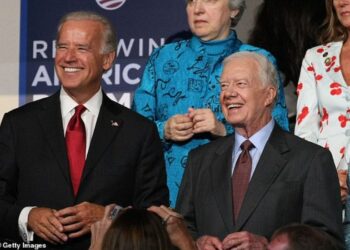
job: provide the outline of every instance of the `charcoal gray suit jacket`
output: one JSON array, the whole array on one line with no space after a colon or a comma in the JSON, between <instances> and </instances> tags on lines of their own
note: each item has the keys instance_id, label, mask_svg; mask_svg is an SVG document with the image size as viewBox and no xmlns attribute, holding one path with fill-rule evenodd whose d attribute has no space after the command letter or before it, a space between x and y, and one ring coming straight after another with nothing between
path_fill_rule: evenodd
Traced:
<instances>
[{"instance_id":1,"label":"charcoal gray suit jacket","mask_svg":"<svg viewBox=\"0 0 350 250\"><path fill-rule=\"evenodd\" d=\"M270 238L275 230L284 225L294 222L307 224L320 228L336 238L339 242L343 242L341 207L339 183L335 167L330 152L322 147L306 141L284 131L276 125L265 147L251 180L237 220L233 219L231 178L232 156L234 141L234 135L219 139L190 152L187 166L180 189L176 207L177 211L184 216L190 230L195 238L205 235L217 236L221 239L233 232L242 231L247 231Z\"/></svg>"}]
</instances>

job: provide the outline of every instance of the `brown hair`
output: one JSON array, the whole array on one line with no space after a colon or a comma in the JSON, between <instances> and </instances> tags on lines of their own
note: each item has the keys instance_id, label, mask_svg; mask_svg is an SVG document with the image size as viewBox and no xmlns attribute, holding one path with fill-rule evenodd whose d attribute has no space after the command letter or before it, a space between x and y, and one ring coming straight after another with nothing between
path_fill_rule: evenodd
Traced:
<instances>
[{"instance_id":1,"label":"brown hair","mask_svg":"<svg viewBox=\"0 0 350 250\"><path fill-rule=\"evenodd\" d=\"M320 39L320 43L325 44L334 41L346 41L348 37L347 29L342 25L338 18L335 10L333 4L333 0L326 0L326 17L325 21L322 25L324 31L321 35Z\"/></svg>"},{"instance_id":2,"label":"brown hair","mask_svg":"<svg viewBox=\"0 0 350 250\"><path fill-rule=\"evenodd\" d=\"M172 249L172 245L166 230L159 216L151 212L144 209L135 209L131 208L120 213L106 233L103 241L102 250L154 250L152 249L167 250Z\"/></svg>"}]
</instances>

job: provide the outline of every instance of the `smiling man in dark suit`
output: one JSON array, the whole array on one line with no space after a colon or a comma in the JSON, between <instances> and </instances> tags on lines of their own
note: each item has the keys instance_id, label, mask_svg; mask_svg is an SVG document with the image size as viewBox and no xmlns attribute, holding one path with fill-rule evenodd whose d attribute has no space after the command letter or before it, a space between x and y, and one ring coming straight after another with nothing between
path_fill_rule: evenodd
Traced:
<instances>
[{"instance_id":1,"label":"smiling man in dark suit","mask_svg":"<svg viewBox=\"0 0 350 250\"><path fill-rule=\"evenodd\" d=\"M223 112L227 121L236 129L234 134L217 140L194 150L189 154L188 163L177 200L177 211L183 215L191 232L196 239L199 249L266 249L268 242L274 231L282 226L293 222L307 224L325 231L343 245L340 193L337 174L329 151L282 130L272 119L271 114L277 90L276 80L277 76L275 69L264 57L252 52L239 52L225 59L221 82L222 89L220 98Z\"/></svg>"},{"instance_id":2,"label":"smiling man in dark suit","mask_svg":"<svg viewBox=\"0 0 350 250\"><path fill-rule=\"evenodd\" d=\"M116 56L116 37L110 23L103 17L95 13L82 11L68 14L61 19L58 29L55 63L55 68L62 87L58 92L50 97L25 105L4 115L0 131L0 238L18 241L21 235L24 241L34 240L50 246L50 244L61 245L62 249L88 249L91 224L102 218L105 204L115 203L121 206L146 207L153 205L168 204L168 191L166 185L166 176L161 145L155 125L147 119L109 99L101 89L102 74L110 69Z\"/></svg>"}]
</instances>

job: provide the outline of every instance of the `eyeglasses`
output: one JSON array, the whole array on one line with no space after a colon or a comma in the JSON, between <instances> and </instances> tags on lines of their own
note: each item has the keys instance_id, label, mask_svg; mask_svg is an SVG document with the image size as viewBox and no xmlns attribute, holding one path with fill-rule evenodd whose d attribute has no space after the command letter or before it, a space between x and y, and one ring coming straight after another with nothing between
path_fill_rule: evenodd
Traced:
<instances>
[{"instance_id":1,"label":"eyeglasses","mask_svg":"<svg viewBox=\"0 0 350 250\"><path fill-rule=\"evenodd\" d=\"M232 86L235 89L246 89L250 87L251 86L248 82L244 81L225 80L220 82L221 88L222 91L229 90Z\"/></svg>"},{"instance_id":2,"label":"eyeglasses","mask_svg":"<svg viewBox=\"0 0 350 250\"><path fill-rule=\"evenodd\" d=\"M193 5L193 4L201 2L202 3L206 5L212 5L216 3L217 2L219 1L217 0L187 0L187 4L189 5Z\"/></svg>"}]
</instances>

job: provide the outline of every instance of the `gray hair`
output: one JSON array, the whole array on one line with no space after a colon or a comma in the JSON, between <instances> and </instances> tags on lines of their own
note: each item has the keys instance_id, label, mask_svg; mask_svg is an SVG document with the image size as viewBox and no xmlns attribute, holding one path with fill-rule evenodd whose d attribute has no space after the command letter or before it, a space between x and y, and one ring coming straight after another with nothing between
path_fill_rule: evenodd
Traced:
<instances>
[{"instance_id":1,"label":"gray hair","mask_svg":"<svg viewBox=\"0 0 350 250\"><path fill-rule=\"evenodd\" d=\"M238 9L239 11L237 15L235 17L231 18L231 28L235 27L237 25L241 18L243 14L246 7L246 5L245 0L229 0L229 6L231 10L233 10Z\"/></svg>"},{"instance_id":2,"label":"gray hair","mask_svg":"<svg viewBox=\"0 0 350 250\"><path fill-rule=\"evenodd\" d=\"M242 52L237 52L232 54L224 59L223 64L224 67L227 64L232 60L236 58L239 59L249 58L255 60L258 64L259 65L258 70L259 78L261 81L263 86L266 87L270 85L272 85L278 92L278 76L276 68L266 57L262 55L255 52L241 51Z\"/></svg>"},{"instance_id":3,"label":"gray hair","mask_svg":"<svg viewBox=\"0 0 350 250\"><path fill-rule=\"evenodd\" d=\"M58 40L61 29L64 23L71 20L77 21L82 20L88 20L100 22L104 27L103 34L102 33L103 41L103 45L101 53L105 54L116 51L117 47L116 34L114 30L113 26L109 20L103 16L94 12L90 11L78 11L74 12L71 12L62 17L59 22L57 32L57 40Z\"/></svg>"}]
</instances>

